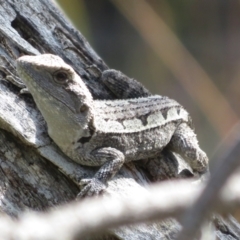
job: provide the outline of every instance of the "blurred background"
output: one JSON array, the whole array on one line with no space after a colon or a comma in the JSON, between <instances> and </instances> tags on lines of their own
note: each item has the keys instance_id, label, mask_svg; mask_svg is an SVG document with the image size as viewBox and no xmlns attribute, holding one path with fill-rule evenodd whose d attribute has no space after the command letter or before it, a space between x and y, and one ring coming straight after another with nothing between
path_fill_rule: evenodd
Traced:
<instances>
[{"instance_id":1,"label":"blurred background","mask_svg":"<svg viewBox=\"0 0 240 240\"><path fill-rule=\"evenodd\" d=\"M121 71L127 75L140 81L155 94L166 95L180 102L189 112L192 117L201 147L207 152L210 159L219 144L229 133L238 121L240 114L239 104L240 92L240 0L229 1L223 0L183 0L179 1L163 0L79 0L58 0L58 3L72 22L86 38L98 54L110 67Z\"/></svg>"}]
</instances>

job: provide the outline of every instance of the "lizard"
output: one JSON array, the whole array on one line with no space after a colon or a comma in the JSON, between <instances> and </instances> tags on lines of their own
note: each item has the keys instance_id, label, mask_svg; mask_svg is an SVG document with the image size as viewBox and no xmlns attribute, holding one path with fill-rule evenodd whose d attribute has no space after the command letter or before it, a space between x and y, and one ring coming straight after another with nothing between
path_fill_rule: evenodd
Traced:
<instances>
[{"instance_id":1,"label":"lizard","mask_svg":"<svg viewBox=\"0 0 240 240\"><path fill-rule=\"evenodd\" d=\"M63 152L74 161L82 165L100 167L92 179L82 179L80 183L82 187L79 197L90 196L102 193L106 188L108 180L112 178L118 171L124 163L157 156L166 146L183 157L190 165L194 171L203 174L208 170L208 159L206 154L199 146L196 135L191 125L191 118L186 110L176 101L165 96L156 95L152 95L144 97L116 100L94 100L89 90L81 78L70 65L66 64L60 57L50 54L44 54L35 56L23 56L17 59L17 70L19 75L28 89L47 124L48 130L48 134Z\"/></svg>"}]
</instances>

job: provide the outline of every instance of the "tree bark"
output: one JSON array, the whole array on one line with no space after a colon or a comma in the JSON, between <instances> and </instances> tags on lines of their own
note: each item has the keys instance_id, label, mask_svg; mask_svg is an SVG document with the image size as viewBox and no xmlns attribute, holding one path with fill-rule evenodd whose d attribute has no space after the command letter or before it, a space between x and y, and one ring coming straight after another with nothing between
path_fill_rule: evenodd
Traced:
<instances>
[{"instance_id":1,"label":"tree bark","mask_svg":"<svg viewBox=\"0 0 240 240\"><path fill-rule=\"evenodd\" d=\"M74 68L86 84L95 99L113 99L114 95L99 81L98 76L91 66L95 66L102 71L109 69L106 65L90 46L83 36L71 25L55 5L49 0L0 0L0 133L0 176L1 212L14 217L18 217L23 212L27 210L42 211L54 206L74 200L79 190L78 184L81 178L93 176L96 170L92 168L81 166L73 162L63 154L49 137L47 133L46 123L37 108L31 96L19 94L20 89L10 82L12 77L17 76L15 59L23 55L33 55L45 53L50 53L58 55ZM176 220L170 219L160 223L141 224L123 227L109 231L99 239L171 239L180 228L179 224ZM131 196L132 190L138 188L144 191L144 187L149 181L147 173L131 163L122 168L115 178L109 182L108 192L113 196Z\"/></svg>"},{"instance_id":2,"label":"tree bark","mask_svg":"<svg viewBox=\"0 0 240 240\"><path fill-rule=\"evenodd\" d=\"M60 56L77 71L91 91L94 98L101 99L110 99L115 96L100 82L90 66L95 65L102 71L108 68L107 66L89 45L80 33L76 31L51 1L45 0L40 1L30 0L19 1L9 0L2 0L0 6L0 34L1 38L0 45L1 72L0 91L0 136L1 182L1 211L9 215L16 217L26 210L34 210L41 211L60 204L73 200L79 191L78 184L82 177L94 175L95 169L81 166L73 162L65 156L61 152L48 136L45 122L31 97L19 94L19 89L9 82L10 77L17 76L15 59L23 55L34 55L44 53L52 53ZM138 172L132 163L122 169L114 180L114 184L109 183L109 191L121 195L129 195L132 188L139 187L147 182L143 173ZM159 236L157 224L141 225L128 228L119 228L108 236L112 238L134 239L130 237L143 234L146 239ZM122 182L121 177L126 177Z\"/></svg>"}]
</instances>

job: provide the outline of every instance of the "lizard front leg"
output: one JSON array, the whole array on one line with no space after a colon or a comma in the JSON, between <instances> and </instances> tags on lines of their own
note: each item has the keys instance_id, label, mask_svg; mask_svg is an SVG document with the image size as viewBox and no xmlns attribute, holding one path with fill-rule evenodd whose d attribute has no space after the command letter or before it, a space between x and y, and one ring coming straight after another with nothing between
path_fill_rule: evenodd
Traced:
<instances>
[{"instance_id":1,"label":"lizard front leg","mask_svg":"<svg viewBox=\"0 0 240 240\"><path fill-rule=\"evenodd\" d=\"M103 148L97 149L91 152L90 154L87 158L91 159L91 161L96 162L100 165L101 165L100 169L99 169L92 179L81 179L80 186L84 187L78 195L78 198L81 198L85 196L89 196L96 195L102 192L106 187L107 181L115 175L117 171L121 168L124 162L125 158L123 153L118 150L114 148L109 147L107 148Z\"/></svg>"}]
</instances>

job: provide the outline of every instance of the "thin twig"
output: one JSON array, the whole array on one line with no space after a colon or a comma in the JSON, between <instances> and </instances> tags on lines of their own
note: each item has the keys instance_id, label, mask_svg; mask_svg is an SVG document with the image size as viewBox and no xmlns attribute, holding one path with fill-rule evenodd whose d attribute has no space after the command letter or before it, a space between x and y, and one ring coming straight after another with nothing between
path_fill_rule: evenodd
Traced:
<instances>
[{"instance_id":1,"label":"thin twig","mask_svg":"<svg viewBox=\"0 0 240 240\"><path fill-rule=\"evenodd\" d=\"M224 137L232 127L239 119L237 115L223 94L218 89L206 72L192 55L184 46L173 31L170 29L164 21L156 12L147 1L141 0L136 1L132 0L127 1L117 0L110 0L117 8L129 21L131 23L146 42L153 50L161 60L170 70L186 91L197 103L220 136ZM221 106L221 108L217 108L214 106Z\"/></svg>"}]
</instances>

